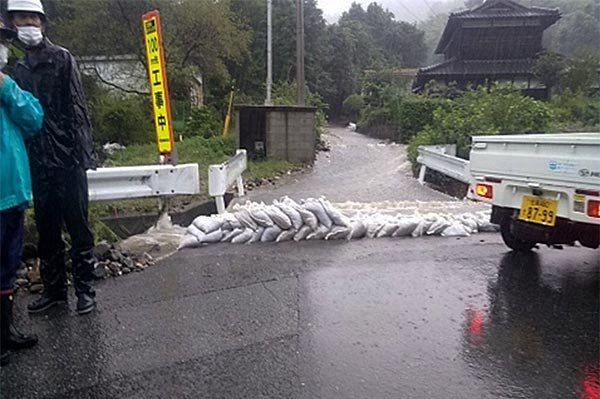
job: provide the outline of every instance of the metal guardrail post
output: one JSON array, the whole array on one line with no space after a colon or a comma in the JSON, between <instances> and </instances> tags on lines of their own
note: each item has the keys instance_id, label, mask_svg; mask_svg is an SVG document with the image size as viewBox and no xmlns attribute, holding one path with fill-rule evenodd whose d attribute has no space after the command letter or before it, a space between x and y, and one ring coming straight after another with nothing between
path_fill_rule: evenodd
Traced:
<instances>
[{"instance_id":1,"label":"metal guardrail post","mask_svg":"<svg viewBox=\"0 0 600 399\"><path fill-rule=\"evenodd\" d=\"M225 207L224 196L228 188L235 183L237 184L238 194L241 197L245 195L243 184L242 174L247 168L247 151L242 149L237 151L235 156L223 163L209 166L209 195L215 198L218 213L221 214L225 212Z\"/></svg>"}]
</instances>

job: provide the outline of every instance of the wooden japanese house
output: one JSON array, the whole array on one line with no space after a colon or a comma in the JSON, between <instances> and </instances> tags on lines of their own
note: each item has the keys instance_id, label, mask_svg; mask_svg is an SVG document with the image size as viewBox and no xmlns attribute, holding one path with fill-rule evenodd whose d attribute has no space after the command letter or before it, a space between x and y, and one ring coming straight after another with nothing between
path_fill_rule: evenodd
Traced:
<instances>
[{"instance_id":1,"label":"wooden japanese house","mask_svg":"<svg viewBox=\"0 0 600 399\"><path fill-rule=\"evenodd\" d=\"M542 42L544 30L559 20L561 16L559 10L537 7L526 7L512 0L487 0L480 7L451 14L435 53L444 55L444 61L438 64L419 69L413 87L415 92L423 91L427 83L434 80L439 83L449 84L454 82L460 88L470 85L479 85L496 81L514 83L527 94L537 98L545 98L548 90L536 79L533 70L536 57L543 49Z\"/></svg>"}]
</instances>

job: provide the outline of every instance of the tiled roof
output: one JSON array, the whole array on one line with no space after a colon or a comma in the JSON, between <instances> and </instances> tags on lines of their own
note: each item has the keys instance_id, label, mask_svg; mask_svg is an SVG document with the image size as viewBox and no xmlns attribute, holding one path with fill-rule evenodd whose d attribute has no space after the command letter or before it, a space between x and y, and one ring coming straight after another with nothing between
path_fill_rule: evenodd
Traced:
<instances>
[{"instance_id":1,"label":"tiled roof","mask_svg":"<svg viewBox=\"0 0 600 399\"><path fill-rule=\"evenodd\" d=\"M517 18L539 18L543 21L541 27L544 29L556 22L561 17L560 10L538 7L526 7L517 3L512 0L487 0L484 4L474 9L453 13L449 17L448 22L435 52L438 54L443 53L446 47L450 41L456 29L462 26L461 21L477 19Z\"/></svg>"}]
</instances>

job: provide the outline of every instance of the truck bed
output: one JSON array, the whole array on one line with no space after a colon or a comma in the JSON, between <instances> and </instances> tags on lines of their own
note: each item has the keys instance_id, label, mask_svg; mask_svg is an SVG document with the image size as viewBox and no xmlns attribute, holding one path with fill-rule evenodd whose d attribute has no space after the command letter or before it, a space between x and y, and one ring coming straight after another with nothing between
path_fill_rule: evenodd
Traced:
<instances>
[{"instance_id":1,"label":"truck bed","mask_svg":"<svg viewBox=\"0 0 600 399\"><path fill-rule=\"evenodd\" d=\"M486 176L526 183L531 182L555 186L561 186L579 189L598 189L600 185L600 133L566 133L564 134L544 134L500 136L479 136L473 137L473 145L471 153L471 172L475 178Z\"/></svg>"}]
</instances>

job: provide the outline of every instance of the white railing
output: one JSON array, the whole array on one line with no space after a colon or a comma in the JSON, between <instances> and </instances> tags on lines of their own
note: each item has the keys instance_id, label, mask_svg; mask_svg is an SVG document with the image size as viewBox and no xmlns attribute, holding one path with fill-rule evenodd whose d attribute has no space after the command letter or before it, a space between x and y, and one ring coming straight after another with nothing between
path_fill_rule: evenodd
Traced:
<instances>
[{"instance_id":1,"label":"white railing","mask_svg":"<svg viewBox=\"0 0 600 399\"><path fill-rule=\"evenodd\" d=\"M432 169L465 183L472 183L472 177L470 171L470 165L469 161L454 156L456 152L456 146L450 145L445 146L419 146L418 151L419 156L417 160L421 165L419 177L419 182L423 185L427 168Z\"/></svg>"},{"instance_id":2,"label":"white railing","mask_svg":"<svg viewBox=\"0 0 600 399\"><path fill-rule=\"evenodd\" d=\"M236 155L224 163L216 165L210 165L209 170L209 195L215 198L218 213L221 214L225 212L225 205L224 196L229 187L237 182L238 194L241 197L245 195L243 183L242 174L247 168L247 155L246 150L237 150Z\"/></svg>"},{"instance_id":3,"label":"white railing","mask_svg":"<svg viewBox=\"0 0 600 399\"><path fill-rule=\"evenodd\" d=\"M159 197L176 195L199 194L199 169L198 164L185 164L176 166L170 165L155 165L122 167L100 168L94 171L87 171L89 197L91 201L125 199L148 197Z\"/></svg>"}]
</instances>

